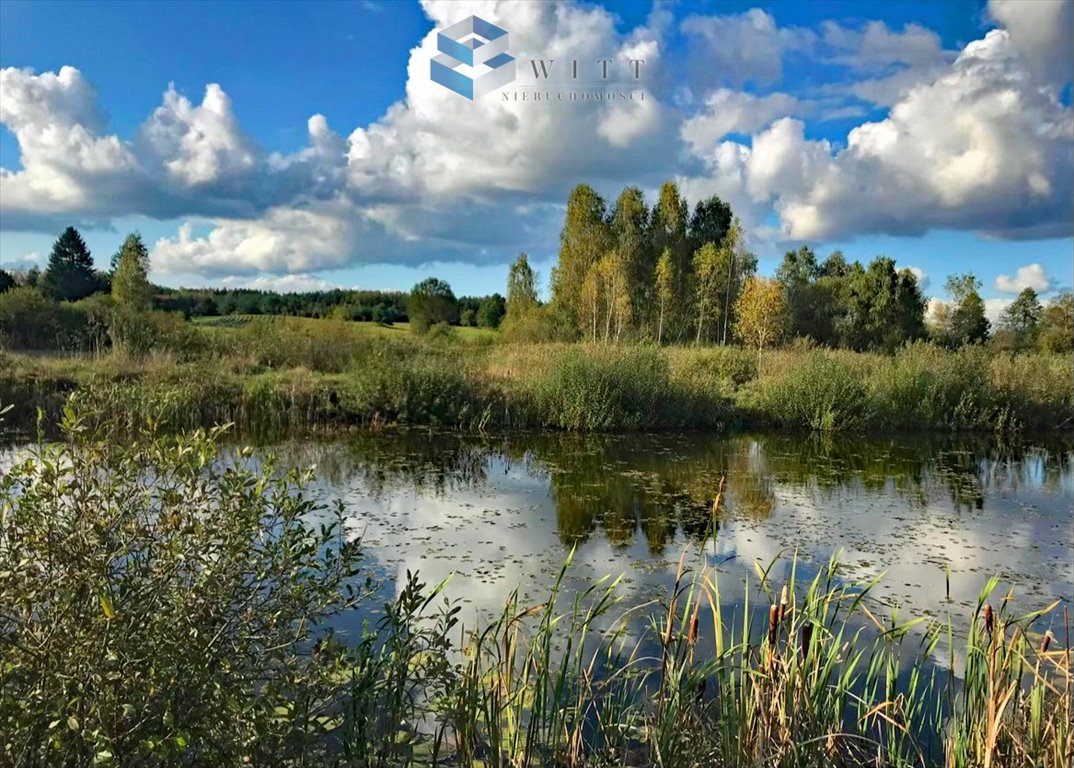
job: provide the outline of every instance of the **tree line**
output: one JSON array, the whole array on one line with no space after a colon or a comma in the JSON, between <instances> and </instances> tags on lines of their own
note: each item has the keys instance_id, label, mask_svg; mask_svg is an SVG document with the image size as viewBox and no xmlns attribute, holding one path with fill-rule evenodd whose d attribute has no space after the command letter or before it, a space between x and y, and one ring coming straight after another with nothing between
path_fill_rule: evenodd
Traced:
<instances>
[{"instance_id":1,"label":"tree line","mask_svg":"<svg viewBox=\"0 0 1074 768\"><path fill-rule=\"evenodd\" d=\"M295 293L229 288L173 289L148 283L148 251L137 233L129 234L105 271L95 270L89 250L77 230L69 226L54 243L46 269L10 274L0 269L0 336L8 346L30 348L97 348L112 343L145 346L150 339L134 340L134 328L166 327L165 314L180 318L223 315L287 315L391 323L408 321L419 335L441 324L503 329L507 337L519 340L651 341L660 344L743 343L760 349L798 338L837 349L892 351L910 340L927 339L950 347L987 342L1001 349L1071 350L1074 345L1074 299L1065 291L1044 305L1034 290L1027 287L1005 310L996 329L988 321L978 279L971 273L951 275L944 286L950 300L936 303L930 314L914 273L882 255L863 265L835 251L821 261L808 245L786 252L772 279L757 275L757 257L745 247L741 224L729 205L717 196L698 201L691 210L674 182L665 182L651 208L638 187L626 187L611 206L590 186L579 183L568 197L557 263L550 276L551 300L539 301L539 278L523 252L510 267L506 295L457 298L447 281L430 276L408 292L336 289Z\"/></svg>"},{"instance_id":2,"label":"tree line","mask_svg":"<svg viewBox=\"0 0 1074 768\"><path fill-rule=\"evenodd\" d=\"M882 255L867 264L848 260L838 249L821 261L808 244L786 252L773 278L757 276L757 257L745 247L741 225L728 204L716 196L697 202L692 211L674 183L665 182L654 205L649 208L639 187L626 187L611 206L588 184L578 184L568 198L557 263L551 274L551 300L544 306L537 300L536 281L525 254L510 268L505 328L523 337L613 342L629 339L669 343L742 343L762 348L800 337L831 348L892 351L908 342L924 338L951 347L988 341L1003 349L1070 350L1074 312L1070 292L1061 293L1044 308L1034 290L1026 288L1004 313L998 328L989 327L978 279L969 273L950 276L945 286L950 301L938 302L930 316L915 274Z\"/></svg>"}]
</instances>

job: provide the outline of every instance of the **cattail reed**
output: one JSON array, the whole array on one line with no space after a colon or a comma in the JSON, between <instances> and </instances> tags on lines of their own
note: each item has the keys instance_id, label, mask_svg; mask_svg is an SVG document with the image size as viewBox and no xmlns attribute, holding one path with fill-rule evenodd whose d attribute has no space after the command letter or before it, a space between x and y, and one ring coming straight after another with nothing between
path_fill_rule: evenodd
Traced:
<instances>
[{"instance_id":1,"label":"cattail reed","mask_svg":"<svg viewBox=\"0 0 1074 768\"><path fill-rule=\"evenodd\" d=\"M800 640L801 652L803 661L808 657L813 629L811 624L807 624L802 625L800 636L801 634Z\"/></svg>"},{"instance_id":2,"label":"cattail reed","mask_svg":"<svg viewBox=\"0 0 1074 768\"><path fill-rule=\"evenodd\" d=\"M1052 642L1054 638L1053 633L1049 630L1045 632L1041 645L1040 652L1042 654L1047 653Z\"/></svg>"}]
</instances>

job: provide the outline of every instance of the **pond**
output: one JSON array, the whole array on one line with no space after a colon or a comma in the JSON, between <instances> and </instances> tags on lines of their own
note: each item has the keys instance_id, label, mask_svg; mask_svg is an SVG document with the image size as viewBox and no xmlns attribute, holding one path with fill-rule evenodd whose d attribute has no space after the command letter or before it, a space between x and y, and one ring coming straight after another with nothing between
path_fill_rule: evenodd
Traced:
<instances>
[{"instance_id":1,"label":"pond","mask_svg":"<svg viewBox=\"0 0 1074 768\"><path fill-rule=\"evenodd\" d=\"M870 595L872 607L886 614L898 606L899 616L955 617L955 626L966 625L989 576L1001 579L995 601L1010 588L1020 613L1062 600L1049 625L1061 632L1063 611L1074 598L1074 443L1067 437L1030 440L1014 449L980 438L895 437L879 439L762 435L581 436L565 434L519 434L492 437L414 431L352 435L337 441L289 442L270 449L285 464L316 466L315 490L327 501L345 503L349 528L361 537L389 598L412 570L432 585L450 576L445 594L462 602L468 622L499 612L511 591L518 589L524 605L545 600L572 548L575 552L566 580L566 596L604 576L623 577L617 592L627 607L668 597L684 550L688 565L699 558L718 568L726 600L741 604L749 578L756 588L757 564L767 570L777 590L797 557L800 577L810 577L838 553L847 579L883 577ZM717 515L711 509L722 476L727 489Z\"/></svg>"}]
</instances>

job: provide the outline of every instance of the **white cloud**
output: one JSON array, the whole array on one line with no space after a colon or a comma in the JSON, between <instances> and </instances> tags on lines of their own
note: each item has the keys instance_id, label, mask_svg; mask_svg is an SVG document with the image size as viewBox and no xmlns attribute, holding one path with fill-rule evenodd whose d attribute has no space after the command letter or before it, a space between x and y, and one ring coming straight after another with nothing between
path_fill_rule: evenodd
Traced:
<instances>
[{"instance_id":1,"label":"white cloud","mask_svg":"<svg viewBox=\"0 0 1074 768\"><path fill-rule=\"evenodd\" d=\"M740 14L707 16L690 15L681 23L681 29L691 41L692 65L692 79L700 84L729 83L740 86L747 82L769 84L780 81L783 74L783 60L787 53L809 51L816 41L816 33L804 28L782 28L777 25L773 16L757 7Z\"/></svg>"},{"instance_id":2,"label":"white cloud","mask_svg":"<svg viewBox=\"0 0 1074 768\"><path fill-rule=\"evenodd\" d=\"M1028 3L1021 0L988 0L988 14L1005 28L1035 74L1059 84L1070 81L1074 60L1074 4L1069 0L1034 0Z\"/></svg>"},{"instance_id":3,"label":"white cloud","mask_svg":"<svg viewBox=\"0 0 1074 768\"><path fill-rule=\"evenodd\" d=\"M803 105L795 97L782 93L776 93L764 96L756 96L745 92L722 88L710 94L706 99L702 112L684 121L681 128L681 136L694 153L699 155L712 149L720 139L731 133L753 133L767 126L778 118L803 112Z\"/></svg>"},{"instance_id":4,"label":"white cloud","mask_svg":"<svg viewBox=\"0 0 1074 768\"><path fill-rule=\"evenodd\" d=\"M862 124L850 132L845 149L805 138L805 125L798 120L782 119L752 138L752 146L721 154L738 157L732 168L705 158L713 172L733 174L755 201L770 201L780 218L782 235L790 239L819 239L873 232L915 236L933 228L967 229L1001 238L1071 235L1072 179L1074 175L1074 117L1055 92L1028 76L1021 55L1005 31L992 31L983 39L969 44L944 76L933 82L912 87L894 107L886 120Z\"/></svg>"},{"instance_id":5,"label":"white cloud","mask_svg":"<svg viewBox=\"0 0 1074 768\"><path fill-rule=\"evenodd\" d=\"M984 299L984 312L992 327L994 329L998 326L1002 315L1008 306L1012 303L1012 299L1000 298Z\"/></svg>"},{"instance_id":6,"label":"white cloud","mask_svg":"<svg viewBox=\"0 0 1074 768\"><path fill-rule=\"evenodd\" d=\"M153 268L165 272L211 274L250 273L265 271L276 273L303 272L321 268L341 266L348 262L355 243L358 222L350 215L351 211L330 208L310 209L272 208L260 220L217 220L209 233L202 237L194 236L191 222L181 225L176 238L161 238L153 247L151 257Z\"/></svg>"},{"instance_id":7,"label":"white cloud","mask_svg":"<svg viewBox=\"0 0 1074 768\"><path fill-rule=\"evenodd\" d=\"M1031 288L1038 293L1048 292L1053 286L1053 282L1041 263L1033 263L1018 268L1013 277L1005 274L1000 274L995 278L994 287L999 292L1016 294L1027 288Z\"/></svg>"},{"instance_id":8,"label":"white cloud","mask_svg":"<svg viewBox=\"0 0 1074 768\"><path fill-rule=\"evenodd\" d=\"M870 21L860 28L849 27L830 21L822 24L823 41L833 60L865 78L857 81L830 86L827 90L833 93L851 94L861 99L880 105L891 106L912 86L933 81L944 72L955 57L954 52L944 50L939 36L934 32L916 24L907 24L901 32L892 30L881 21Z\"/></svg>"},{"instance_id":9,"label":"white cloud","mask_svg":"<svg viewBox=\"0 0 1074 768\"><path fill-rule=\"evenodd\" d=\"M911 266L907 268L915 277L920 290L925 290L930 287L931 281L928 273L919 267Z\"/></svg>"},{"instance_id":10,"label":"white cloud","mask_svg":"<svg viewBox=\"0 0 1074 768\"><path fill-rule=\"evenodd\" d=\"M300 293L338 289L340 286L311 274L299 273L272 277L263 276L253 279L248 279L235 276L224 277L221 281L222 285L229 288L244 288L281 293Z\"/></svg>"}]
</instances>

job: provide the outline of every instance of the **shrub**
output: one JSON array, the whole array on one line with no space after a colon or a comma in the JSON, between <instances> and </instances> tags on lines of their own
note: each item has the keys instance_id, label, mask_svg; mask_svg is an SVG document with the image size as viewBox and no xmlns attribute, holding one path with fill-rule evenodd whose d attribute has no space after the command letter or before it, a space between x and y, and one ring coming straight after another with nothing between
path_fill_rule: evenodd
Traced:
<instances>
[{"instance_id":1,"label":"shrub","mask_svg":"<svg viewBox=\"0 0 1074 768\"><path fill-rule=\"evenodd\" d=\"M991 387L988 352L982 347L967 347L954 351L946 351L930 344L919 343L902 348L893 358L886 359L874 369L869 384L875 407L876 427L904 429L924 428L930 425L935 428L962 429L987 426L994 413L994 394Z\"/></svg>"},{"instance_id":2,"label":"shrub","mask_svg":"<svg viewBox=\"0 0 1074 768\"><path fill-rule=\"evenodd\" d=\"M0 589L5 607L0 616L0 752L11 764L73 766L119 762L128 765L284 765L317 750L333 719L327 715L345 690L344 653L326 622L356 604L364 591L359 578L357 545L342 538L339 520L295 490L309 475L259 476L241 465L220 468L215 432L198 432L176 439L146 435L130 444L97 439L71 411L64 425L68 445L37 448L0 479Z\"/></svg>"},{"instance_id":3,"label":"shrub","mask_svg":"<svg viewBox=\"0 0 1074 768\"><path fill-rule=\"evenodd\" d=\"M492 399L487 387L482 386L458 361L457 356L446 350L439 352L431 350L401 357L391 345L383 345L354 365L348 372L341 394L341 405L347 413L362 421L383 421L402 424L424 424L434 426L479 426L491 405Z\"/></svg>"},{"instance_id":4,"label":"shrub","mask_svg":"<svg viewBox=\"0 0 1074 768\"><path fill-rule=\"evenodd\" d=\"M855 365L852 355L838 355L821 351L806 352L800 364L787 367L773 379L763 384L753 406L762 420L797 429L807 429L824 432L861 430L870 426L873 417L871 401L860 366Z\"/></svg>"},{"instance_id":5,"label":"shrub","mask_svg":"<svg viewBox=\"0 0 1074 768\"><path fill-rule=\"evenodd\" d=\"M87 313L76 304L52 301L35 288L17 287L0 294L0 344L10 349L32 350L73 351L91 349L95 338L93 326Z\"/></svg>"},{"instance_id":6,"label":"shrub","mask_svg":"<svg viewBox=\"0 0 1074 768\"><path fill-rule=\"evenodd\" d=\"M718 402L680 383L672 381L666 359L656 349L641 347L574 346L565 348L551 359L542 371L529 380L529 392L541 424L562 429L582 431L605 431L613 429L631 431L718 423L721 414Z\"/></svg>"}]
</instances>

